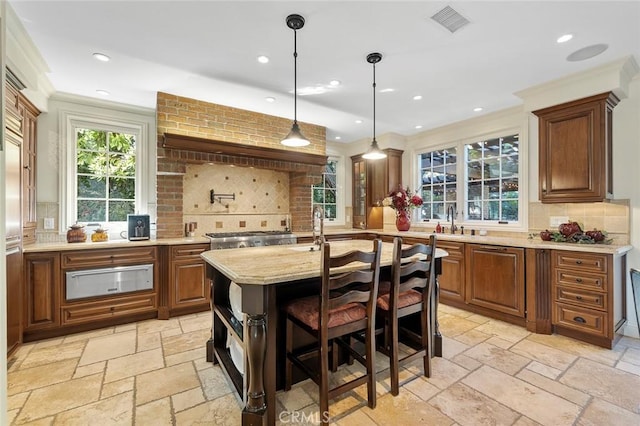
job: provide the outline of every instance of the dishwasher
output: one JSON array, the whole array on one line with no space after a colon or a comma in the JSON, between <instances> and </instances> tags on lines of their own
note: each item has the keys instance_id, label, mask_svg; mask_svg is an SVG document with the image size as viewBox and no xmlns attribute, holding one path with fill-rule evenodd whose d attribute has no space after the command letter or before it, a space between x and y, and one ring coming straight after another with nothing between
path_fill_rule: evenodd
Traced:
<instances>
[{"instance_id":1,"label":"dishwasher","mask_svg":"<svg viewBox=\"0 0 640 426\"><path fill-rule=\"evenodd\" d=\"M84 298L125 293L142 290L153 289L153 264L146 264L144 265L124 266L66 272L66 300L72 300Z\"/></svg>"}]
</instances>

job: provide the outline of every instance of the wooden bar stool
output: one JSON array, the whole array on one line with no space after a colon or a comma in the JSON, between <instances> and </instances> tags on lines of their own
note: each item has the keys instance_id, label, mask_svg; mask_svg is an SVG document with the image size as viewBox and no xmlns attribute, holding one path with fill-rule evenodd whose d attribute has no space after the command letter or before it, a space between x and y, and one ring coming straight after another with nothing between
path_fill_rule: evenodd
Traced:
<instances>
[{"instance_id":1,"label":"wooden bar stool","mask_svg":"<svg viewBox=\"0 0 640 426\"><path fill-rule=\"evenodd\" d=\"M286 347L285 390L290 390L292 382L292 368L294 364L316 383L319 388L320 414L323 424L328 424L328 414L329 400L366 382L368 395L368 406L373 409L376 404L375 351L375 329L376 301L380 269L381 239L373 242L372 252L354 251L332 257L330 244L325 242L322 246L321 277L321 290L320 295L293 300L284 307L286 318ZM346 349L349 355L366 367L366 374L333 388L329 388L329 356L331 351L333 371L337 366L337 344ZM316 342L309 347L293 350L293 324L315 338ZM365 352L364 356L352 348L351 334L363 331L365 335ZM318 358L317 370L303 361L315 356Z\"/></svg>"},{"instance_id":2,"label":"wooden bar stool","mask_svg":"<svg viewBox=\"0 0 640 426\"><path fill-rule=\"evenodd\" d=\"M389 356L390 362L391 393L396 397L399 393L399 366L422 357L423 361L424 375L429 378L431 374L432 341L431 317L431 300L435 279L434 256L436 247L436 235L430 235L428 244L415 244L408 248L402 249L402 240L399 236L394 238L393 260L391 272L391 285L380 284L380 287L389 287L389 292L381 292L377 300L377 304L379 319L384 325L383 343L379 350ZM399 326L399 319L420 312L420 332ZM416 351L400 359L399 354L399 340Z\"/></svg>"}]
</instances>

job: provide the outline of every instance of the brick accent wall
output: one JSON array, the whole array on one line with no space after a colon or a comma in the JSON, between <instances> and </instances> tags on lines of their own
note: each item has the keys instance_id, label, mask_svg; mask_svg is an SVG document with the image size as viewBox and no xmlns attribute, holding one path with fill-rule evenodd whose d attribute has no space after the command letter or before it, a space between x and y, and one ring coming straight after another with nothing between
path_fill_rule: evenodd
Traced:
<instances>
[{"instance_id":1,"label":"brick accent wall","mask_svg":"<svg viewBox=\"0 0 640 426\"><path fill-rule=\"evenodd\" d=\"M157 238L181 237L184 231L183 210L183 177L187 163L200 164L206 163L227 164L290 172L290 212L293 231L308 231L312 230L311 211L311 184L322 181L322 167L283 161L268 160L162 148L162 137L164 133L180 134L233 143L326 155L326 129L320 126L299 122L301 130L312 143L307 147L296 148L281 146L280 141L289 131L292 123L291 119L272 116L159 92L157 96Z\"/></svg>"}]
</instances>

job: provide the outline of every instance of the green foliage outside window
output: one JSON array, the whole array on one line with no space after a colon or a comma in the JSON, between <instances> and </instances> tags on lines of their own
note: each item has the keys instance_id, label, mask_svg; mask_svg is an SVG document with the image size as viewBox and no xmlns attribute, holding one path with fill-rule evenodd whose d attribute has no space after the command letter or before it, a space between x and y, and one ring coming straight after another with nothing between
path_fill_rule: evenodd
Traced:
<instances>
[{"instance_id":1,"label":"green foliage outside window","mask_svg":"<svg viewBox=\"0 0 640 426\"><path fill-rule=\"evenodd\" d=\"M323 173L323 179L321 183L312 187L312 197L313 205L318 205L323 208L325 217L328 220L335 220L337 217L337 202L336 193L337 189L336 180L337 176L336 173L337 161L330 160L327 164Z\"/></svg>"},{"instance_id":2,"label":"green foliage outside window","mask_svg":"<svg viewBox=\"0 0 640 426\"><path fill-rule=\"evenodd\" d=\"M133 214L135 209L136 136L121 133L87 129L76 129L77 154L76 158L77 208L77 220L81 222L109 222L126 221L127 214Z\"/></svg>"}]
</instances>

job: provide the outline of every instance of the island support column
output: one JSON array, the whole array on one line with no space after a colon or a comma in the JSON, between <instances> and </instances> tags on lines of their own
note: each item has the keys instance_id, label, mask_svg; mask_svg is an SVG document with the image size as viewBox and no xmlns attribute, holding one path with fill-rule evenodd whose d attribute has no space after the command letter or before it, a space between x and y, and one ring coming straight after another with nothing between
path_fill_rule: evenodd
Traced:
<instances>
[{"instance_id":1,"label":"island support column","mask_svg":"<svg viewBox=\"0 0 640 426\"><path fill-rule=\"evenodd\" d=\"M267 352L267 332L268 286L256 285L242 285L242 310L247 316L246 337L245 346L248 362L248 377L246 405L242 412L242 426L265 426L274 421L269 421L269 417L274 417L275 411L275 406L269 408L265 390L264 369ZM273 416L268 416L270 410ZM276 401L271 401L272 406Z\"/></svg>"}]
</instances>

